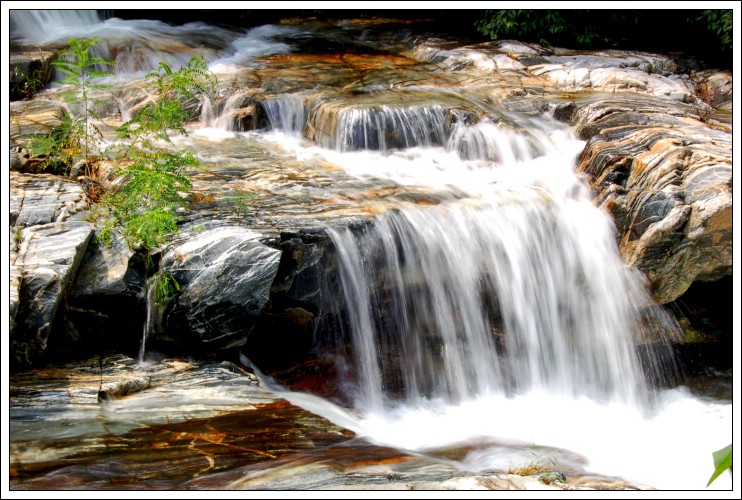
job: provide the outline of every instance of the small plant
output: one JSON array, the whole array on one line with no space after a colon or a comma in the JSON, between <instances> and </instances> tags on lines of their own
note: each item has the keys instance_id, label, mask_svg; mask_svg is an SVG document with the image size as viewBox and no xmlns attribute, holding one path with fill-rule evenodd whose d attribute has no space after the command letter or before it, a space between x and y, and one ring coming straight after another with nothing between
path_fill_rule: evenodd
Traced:
<instances>
[{"instance_id":1,"label":"small plant","mask_svg":"<svg viewBox=\"0 0 742 500\"><path fill-rule=\"evenodd\" d=\"M59 171L69 174L81 155L80 138L84 132L80 122L66 113L60 124L55 127L48 136L37 136L30 139L28 146L29 154L39 161L36 165L36 169Z\"/></svg>"},{"instance_id":2,"label":"small plant","mask_svg":"<svg viewBox=\"0 0 742 500\"><path fill-rule=\"evenodd\" d=\"M152 278L149 283L148 287L154 287L154 292L153 299L156 304L163 304L170 299L180 290L180 286L176 279L170 274L160 269Z\"/></svg>"},{"instance_id":3,"label":"small plant","mask_svg":"<svg viewBox=\"0 0 742 500\"><path fill-rule=\"evenodd\" d=\"M147 82L157 89L155 101L146 105L130 120L118 128L118 143L105 151L114 158L114 165L106 180L113 186L105 191L99 179L93 179L92 172L101 152L102 134L95 124L97 117L92 106L97 102L90 96L92 92L110 87L97 79L112 74L100 68L113 63L92 53L99 39L72 39L68 41L70 49L61 52L61 58L51 63L67 77L60 84L72 87L61 94L69 104L70 114L48 136L32 139L29 149L34 156L41 157L41 168L63 167L70 173L82 162L85 172L83 185L91 203L97 203L93 219L104 223L97 237L100 242L110 241L111 231L116 227L122 228L122 234L132 248L139 247L149 250L164 243L177 229L177 211L188 208L184 198L191 189L189 168L201 167L200 160L188 150L173 151L170 135L174 133L186 134L185 124L190 116L183 103L215 88L216 80L202 57L193 57L185 67L173 71L164 61L147 75Z\"/></svg>"},{"instance_id":4,"label":"small plant","mask_svg":"<svg viewBox=\"0 0 742 500\"><path fill-rule=\"evenodd\" d=\"M241 216L246 216L249 214L250 210L249 202L255 198L255 193L246 193L238 190L231 196L225 198L224 200L232 204L232 210L236 215Z\"/></svg>"},{"instance_id":5,"label":"small plant","mask_svg":"<svg viewBox=\"0 0 742 500\"><path fill-rule=\"evenodd\" d=\"M731 444L713 453L712 455L714 463L715 469L707 484L707 487L711 485L725 470L732 470L732 446Z\"/></svg>"},{"instance_id":6,"label":"small plant","mask_svg":"<svg viewBox=\"0 0 742 500\"><path fill-rule=\"evenodd\" d=\"M11 77L10 90L11 100L24 99L31 97L44 87L49 81L49 63L44 61L43 56L42 59L31 61L26 68L20 64L15 66Z\"/></svg>"},{"instance_id":7,"label":"small plant","mask_svg":"<svg viewBox=\"0 0 742 500\"><path fill-rule=\"evenodd\" d=\"M14 231L14 243L16 247L20 246L21 243L23 238L22 233L23 228L20 226L15 226Z\"/></svg>"},{"instance_id":8,"label":"small plant","mask_svg":"<svg viewBox=\"0 0 742 500\"><path fill-rule=\"evenodd\" d=\"M129 121L119 127L118 134L120 141L112 151L117 161L110 175L110 180L117 179L118 184L104 195L101 201L102 214L109 231L114 226L120 226L130 246L150 249L165 243L168 237L177 231L177 211L187 209L186 195L191 191L189 168L199 168L201 164L197 157L188 150L173 150L170 133L188 134L184 126L190 115L183 105L184 101L196 98L196 92L209 92L215 85L215 77L208 71L205 60L201 57L193 57L186 67L173 71L166 63L161 62L158 69L147 74L147 81L157 89L157 99L144 107Z\"/></svg>"},{"instance_id":9,"label":"small plant","mask_svg":"<svg viewBox=\"0 0 742 500\"><path fill-rule=\"evenodd\" d=\"M544 473L552 471L553 468L557 466L557 461L551 457L540 457L535 454L536 453L530 452L537 457L525 463L515 467L511 467L507 473L522 476L526 476Z\"/></svg>"},{"instance_id":10,"label":"small plant","mask_svg":"<svg viewBox=\"0 0 742 500\"><path fill-rule=\"evenodd\" d=\"M64 79L56 84L71 87L71 89L63 91L61 95L70 108L71 113L46 137L32 139L29 149L32 154L39 155L46 153L46 158L41 164L45 168L59 162L69 170L73 167L77 159L82 159L84 166L84 175L90 178L95 161L94 156L100 152L102 136L94 121L99 118L92 107L97 101L90 96L92 91L107 89L110 85L98 82L100 78L113 74L100 68L114 64L113 62L92 54L92 50L99 42L99 38L82 39L72 38L68 41L69 49L60 52L60 57L51 63L53 67L65 75Z\"/></svg>"}]
</instances>

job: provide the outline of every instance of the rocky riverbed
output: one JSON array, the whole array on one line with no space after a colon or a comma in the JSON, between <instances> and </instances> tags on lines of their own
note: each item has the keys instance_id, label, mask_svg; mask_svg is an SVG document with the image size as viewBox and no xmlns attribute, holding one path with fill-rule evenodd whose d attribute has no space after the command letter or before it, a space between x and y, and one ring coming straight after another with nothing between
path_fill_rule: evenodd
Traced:
<instances>
[{"instance_id":1,"label":"rocky riverbed","mask_svg":"<svg viewBox=\"0 0 742 500\"><path fill-rule=\"evenodd\" d=\"M730 303L732 267L732 72L707 69L683 56L612 50L587 52L506 41L480 43L429 33L421 26L391 20L334 22L293 21L243 32L192 25L177 27L112 19L83 29L101 34L118 75L96 104L104 138L149 99L142 72L163 59L175 66L202 53L220 82L213 97L190 103L189 137L175 139L175 147L192 147L206 168L193 172L193 185L177 236L149 256L130 248L116 234L110 247L97 242L83 185L91 179L40 171L28 152L28 137L49 133L67 113L54 87L10 104L10 247L11 479L13 489L343 488L446 489L633 489L647 486L589 475L578 455L564 450L565 464L524 477L497 470L474 472L456 464L478 444L425 453L380 446L289 402L235 362L241 352L280 382L352 407L348 394L338 395L345 372L333 361L349 347L338 257L327 228L349 228L359 234L378 223L380 214L437 207L478 206L496 191L502 204L511 196L495 172L471 181L462 173L446 176L451 157L467 171L543 157L574 143L576 170L592 191L595 205L613 218L616 244L624 263L640 272L653 299L678 315L685 330L669 338L691 360L695 345L731 346L731 311L714 305ZM26 40L14 40L11 72L21 75L46 66L64 40L50 41L39 52ZM180 290L148 326L147 281L158 267L176 278ZM731 362L722 355L692 364L693 371L728 367ZM154 365L134 359L145 343ZM640 333L642 343L654 343L651 324ZM97 355L65 366L63 360ZM100 359L99 353L126 353ZM534 197L548 207L548 196ZM502 343L502 330L491 332ZM413 172L423 162L429 170Z\"/></svg>"}]
</instances>

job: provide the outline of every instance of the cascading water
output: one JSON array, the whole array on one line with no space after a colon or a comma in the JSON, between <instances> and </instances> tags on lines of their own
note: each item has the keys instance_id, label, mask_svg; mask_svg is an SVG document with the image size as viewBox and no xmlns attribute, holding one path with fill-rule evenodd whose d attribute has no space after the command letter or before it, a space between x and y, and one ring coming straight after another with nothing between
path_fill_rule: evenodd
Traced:
<instances>
[{"instance_id":1,"label":"cascading water","mask_svg":"<svg viewBox=\"0 0 742 500\"><path fill-rule=\"evenodd\" d=\"M157 275L148 281L146 289L146 300L145 305L146 311L145 322L143 326L142 338L138 357L138 361L140 365L146 364L147 344L148 338L154 329L162 311L161 305L155 302L156 284Z\"/></svg>"},{"instance_id":2,"label":"cascading water","mask_svg":"<svg viewBox=\"0 0 742 500\"><path fill-rule=\"evenodd\" d=\"M471 139L469 151L497 152L504 161L489 166L487 192L478 191L476 199L449 202L433 208L405 208L385 213L362 231L354 233L348 228L328 231L338 250L341 276L355 355L359 395L358 405L368 411L383 411L383 401L413 403L432 398L458 402L492 394L516 394L534 391L635 404L647 397L646 383L636 355L632 332L638 332L645 293L618 256L609 219L592 206L587 187L572 172L574 138L556 145L543 124L532 133L518 137L493 125L451 136L454 150L465 133ZM479 174L459 160L459 178ZM450 183L465 192L467 185L452 178ZM539 156L543 151L552 152L547 161ZM525 147L530 141L539 147ZM555 132L564 133L552 123Z\"/></svg>"},{"instance_id":3,"label":"cascading water","mask_svg":"<svg viewBox=\"0 0 742 500\"><path fill-rule=\"evenodd\" d=\"M71 36L77 36L85 31L101 23L101 17L97 10L14 10L9 17L9 29L12 37L36 43L41 43L62 40Z\"/></svg>"},{"instance_id":4,"label":"cascading water","mask_svg":"<svg viewBox=\"0 0 742 500\"><path fill-rule=\"evenodd\" d=\"M445 122L447 115L446 109L439 105L421 107L402 107L386 106L365 108L347 109L340 111L335 129L335 134L321 138L319 143L324 147L344 151L367 150L377 150L384 151L395 148L409 148L417 146L432 146L444 144L445 136Z\"/></svg>"},{"instance_id":5,"label":"cascading water","mask_svg":"<svg viewBox=\"0 0 742 500\"><path fill-rule=\"evenodd\" d=\"M293 51L285 40L300 29L292 26L263 26L244 33L198 24L175 27L148 21L97 20L82 15L54 40L84 34L101 36L117 56L118 79L135 79L162 59L175 67L202 52L223 83L221 99L204 105L201 128L219 129L221 134L195 133L183 141L199 145L214 139L199 155L235 171L266 155L272 172L276 144L308 170L327 163L353 177L381 179L387 184L436 193L434 206L413 205L400 197L397 204L361 227L334 226L327 230L337 250L344 332L342 338L325 338L318 347L336 354L355 415L306 394L286 393L287 398L341 423L363 437L387 445L422 451L463 442L473 447L457 464L467 470L508 469L511 459L497 443L517 441L527 459L530 444L558 447L585 455L585 462L563 464L668 488L702 488L709 476L709 452L727 444L731 405L701 401L681 389L662 391L652 387L674 368L661 342L655 346L657 357L637 355L637 342L648 313L660 335L673 331L647 295L639 277L621 264L609 216L593 207L587 185L573 172L574 159L584 145L568 128L546 117L508 113L492 104L491 96L470 98L466 88L422 89L409 86L403 91L346 93L274 71L259 76L275 79L262 95L251 94L252 71L272 64L263 57ZM260 105L270 125L242 135L235 116L251 104ZM156 316L150 290L140 355L143 362L148 335ZM249 142L249 148L265 148L265 155L229 150ZM309 186L335 200L339 194L320 184ZM300 196L293 191L277 191L279 196ZM15 35L31 29L15 27Z\"/></svg>"},{"instance_id":6,"label":"cascading water","mask_svg":"<svg viewBox=\"0 0 742 500\"><path fill-rule=\"evenodd\" d=\"M293 137L300 137L303 129L306 123L306 106L304 99L301 95L283 95L278 97L262 100L260 103L270 124L271 129L283 132Z\"/></svg>"}]
</instances>

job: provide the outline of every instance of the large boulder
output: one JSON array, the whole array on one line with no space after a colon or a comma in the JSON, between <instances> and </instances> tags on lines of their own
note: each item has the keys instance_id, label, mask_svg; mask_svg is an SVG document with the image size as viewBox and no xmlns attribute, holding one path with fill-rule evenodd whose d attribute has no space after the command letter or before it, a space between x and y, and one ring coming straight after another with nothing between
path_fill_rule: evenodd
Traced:
<instances>
[{"instance_id":1,"label":"large boulder","mask_svg":"<svg viewBox=\"0 0 742 500\"><path fill-rule=\"evenodd\" d=\"M10 335L11 362L18 366L29 365L42 357L49 341L58 311L68 293L72 282L93 233L92 223L79 221L69 221L58 223L44 224L23 229L17 257L13 264L20 269L21 275L18 310L15 316L15 326Z\"/></svg>"},{"instance_id":2,"label":"large boulder","mask_svg":"<svg viewBox=\"0 0 742 500\"><path fill-rule=\"evenodd\" d=\"M110 242L105 243L95 240L90 244L81 264L69 297L66 315L69 330L74 331L81 342L77 349L86 348L100 351L117 347L127 352L135 351L141 338L144 319L144 293L147 271L147 257L144 253L132 251L122 236L114 232Z\"/></svg>"},{"instance_id":3,"label":"large boulder","mask_svg":"<svg viewBox=\"0 0 742 500\"><path fill-rule=\"evenodd\" d=\"M184 228L179 239L167 248L160 263L160 268L173 276L179 285L179 291L171 304L167 307L162 322L165 331L155 341L193 347L198 345L211 351L243 345L250 332L256 316L260 314L269 299L270 289L278 269L281 252L262 243L263 235L240 226L207 223L201 226Z\"/></svg>"},{"instance_id":4,"label":"large boulder","mask_svg":"<svg viewBox=\"0 0 742 500\"><path fill-rule=\"evenodd\" d=\"M654 297L660 304L676 300L696 281L713 281L732 273L732 134L730 128L719 126L712 127L693 116L694 107L647 98L637 99L625 97L620 99L596 100L578 109L575 115L578 131L587 144L579 160L578 169L588 174L597 196L597 202L613 214L616 223L621 252L626 263L643 271L649 280Z\"/></svg>"},{"instance_id":5,"label":"large boulder","mask_svg":"<svg viewBox=\"0 0 742 500\"><path fill-rule=\"evenodd\" d=\"M92 235L92 224L71 219L80 218L85 212L87 204L84 192L78 183L50 175L30 175L10 172L10 223L11 227L10 256L10 309L11 361L18 366L32 363L42 358L55 325L58 321L58 310L70 292L72 282Z\"/></svg>"}]
</instances>

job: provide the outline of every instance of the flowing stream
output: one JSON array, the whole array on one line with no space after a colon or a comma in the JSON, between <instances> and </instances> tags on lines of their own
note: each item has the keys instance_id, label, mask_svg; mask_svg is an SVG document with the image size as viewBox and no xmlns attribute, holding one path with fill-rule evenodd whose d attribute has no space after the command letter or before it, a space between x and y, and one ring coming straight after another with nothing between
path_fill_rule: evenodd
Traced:
<instances>
[{"instance_id":1,"label":"flowing stream","mask_svg":"<svg viewBox=\"0 0 742 500\"><path fill-rule=\"evenodd\" d=\"M236 161L242 148L257 148L308 166L327 165L347 176L435 194L437 203L419 204L400 199L361 227L329 222L326 229L337 250L341 282L338 299L346 328L338 338L318 332L318 348L330 350L346 383L339 388L353 405L349 410L309 394L281 392L288 399L377 443L426 452L464 444L473 448L457 465L466 470L507 469L532 461L556 463L666 489L703 489L711 471L711 452L728 445L732 402L700 398L681 386L667 345L661 341L675 334L675 322L650 300L639 273L625 267L618 252L611 218L593 206L589 186L574 171L575 159L584 145L567 126L538 111L523 112L465 86L434 90L425 84L356 96L338 95L323 82L297 79L277 68L270 92L257 100L266 122L251 131L242 131L233 118L244 99L238 84L223 92L218 100L203 102L201 120L183 142L213 163ZM191 57L187 50L165 49L174 44L202 53L222 81L239 82L244 68L272 68L268 57L300 51L290 40L310 40L314 33L291 26L268 26L237 32L196 23L179 27L151 21L96 20L87 14L70 23L65 13L52 23L59 31L34 31L32 13L15 21L16 33L43 33L46 42L84 34L96 34L118 50L116 71L122 82L139 77L159 59L178 65ZM648 327L659 340L638 351ZM713 487L729 488L732 480L724 474ZM585 457L580 462L559 454L565 449Z\"/></svg>"}]
</instances>

